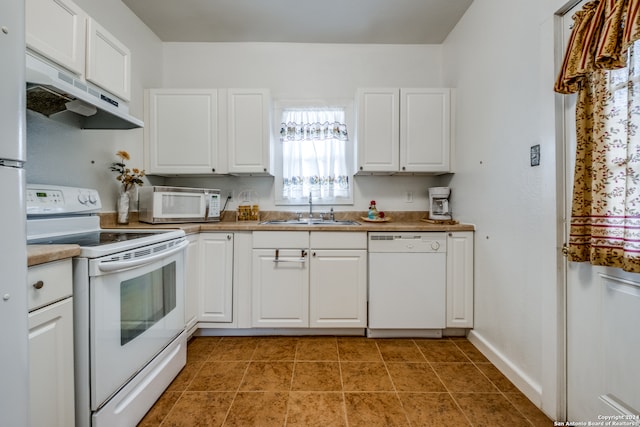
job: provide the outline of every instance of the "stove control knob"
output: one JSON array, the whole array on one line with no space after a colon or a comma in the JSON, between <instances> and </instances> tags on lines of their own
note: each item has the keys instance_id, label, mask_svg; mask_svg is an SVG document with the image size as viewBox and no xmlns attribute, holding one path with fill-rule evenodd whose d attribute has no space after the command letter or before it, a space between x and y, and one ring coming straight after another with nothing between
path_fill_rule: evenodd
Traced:
<instances>
[{"instance_id":1,"label":"stove control knob","mask_svg":"<svg viewBox=\"0 0 640 427\"><path fill-rule=\"evenodd\" d=\"M438 250L440 247L440 243L436 241L432 241L434 242L431 242L431 246L432 250Z\"/></svg>"},{"instance_id":2,"label":"stove control knob","mask_svg":"<svg viewBox=\"0 0 640 427\"><path fill-rule=\"evenodd\" d=\"M87 204L88 200L88 199L87 195L83 193L79 193L78 196L78 200L80 204L85 205Z\"/></svg>"},{"instance_id":3,"label":"stove control knob","mask_svg":"<svg viewBox=\"0 0 640 427\"><path fill-rule=\"evenodd\" d=\"M94 205L97 203L97 199L96 195L92 192L91 191L88 195L88 202L93 205Z\"/></svg>"}]
</instances>

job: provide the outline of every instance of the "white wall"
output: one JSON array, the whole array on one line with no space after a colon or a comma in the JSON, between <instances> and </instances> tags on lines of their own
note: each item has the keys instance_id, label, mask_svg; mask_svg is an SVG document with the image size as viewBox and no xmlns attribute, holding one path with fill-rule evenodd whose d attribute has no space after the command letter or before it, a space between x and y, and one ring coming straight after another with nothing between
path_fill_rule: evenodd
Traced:
<instances>
[{"instance_id":1,"label":"white wall","mask_svg":"<svg viewBox=\"0 0 640 427\"><path fill-rule=\"evenodd\" d=\"M451 178L450 185L457 189L452 200L461 221L476 223L475 260L475 326L471 338L527 395L553 418L559 414L557 362L560 354L556 341L558 320L557 275L556 153L553 82L555 77L554 56L554 13L565 1L509 0L476 0L444 43L444 84L457 88L457 173ZM541 165L534 168L529 165L530 146L541 144Z\"/></svg>"},{"instance_id":2,"label":"white wall","mask_svg":"<svg viewBox=\"0 0 640 427\"><path fill-rule=\"evenodd\" d=\"M442 45L375 45L268 43L166 43L164 47L163 86L181 88L214 87L218 88L239 87L252 87L269 88L273 99L354 99L357 87L442 87ZM368 177L354 177L354 206L336 207L336 210L365 210L373 198L383 210L403 210L428 211L428 187L438 185L439 179L432 177ZM260 205L263 210L284 209L274 205L273 180L266 178L225 178L169 179L161 181L169 184L202 186L220 188L224 191L237 191L249 188L254 189L260 194ZM414 192L414 203L405 203L403 197L404 191ZM235 200L228 207L234 210ZM352 135L356 130L350 129Z\"/></svg>"},{"instance_id":3,"label":"white wall","mask_svg":"<svg viewBox=\"0 0 640 427\"><path fill-rule=\"evenodd\" d=\"M89 187L98 189L103 202L103 211L114 211L117 186L114 173L109 171L110 164L117 159L114 154L119 150L127 150L132 157L127 166L142 168L143 164L143 129L121 131L81 130L52 120L27 110L27 162L26 166L27 182ZM87 0L74 0L77 4L130 49L132 53L132 100L130 104L130 113L139 118L143 118L143 88L160 85L162 78L162 43L121 1Z\"/></svg>"}]
</instances>

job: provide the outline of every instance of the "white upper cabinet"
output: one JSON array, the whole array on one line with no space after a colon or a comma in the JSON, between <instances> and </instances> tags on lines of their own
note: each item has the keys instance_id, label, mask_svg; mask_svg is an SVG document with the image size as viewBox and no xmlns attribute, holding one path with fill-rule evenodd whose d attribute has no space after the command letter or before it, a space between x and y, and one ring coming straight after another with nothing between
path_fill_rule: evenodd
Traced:
<instances>
[{"instance_id":1,"label":"white upper cabinet","mask_svg":"<svg viewBox=\"0 0 640 427\"><path fill-rule=\"evenodd\" d=\"M87 27L86 79L128 102L131 97L131 87L130 83L131 75L131 55L130 50L93 19L87 18Z\"/></svg>"},{"instance_id":2,"label":"white upper cabinet","mask_svg":"<svg viewBox=\"0 0 640 427\"><path fill-rule=\"evenodd\" d=\"M84 12L80 7L70 0L26 0L26 43L28 48L109 92L124 101L129 101L131 97L131 55L129 49Z\"/></svg>"},{"instance_id":3,"label":"white upper cabinet","mask_svg":"<svg viewBox=\"0 0 640 427\"><path fill-rule=\"evenodd\" d=\"M241 174L265 175L270 173L270 150L269 91L265 89L150 89L145 91L145 169L148 174L167 175Z\"/></svg>"},{"instance_id":4,"label":"white upper cabinet","mask_svg":"<svg viewBox=\"0 0 640 427\"><path fill-rule=\"evenodd\" d=\"M46 57L80 76L85 74L85 47L87 14L70 0L26 0L26 43L28 48Z\"/></svg>"},{"instance_id":5,"label":"white upper cabinet","mask_svg":"<svg viewBox=\"0 0 640 427\"><path fill-rule=\"evenodd\" d=\"M232 174L267 174L271 172L269 162L270 156L270 97L268 89L228 89L227 116L228 162L228 172Z\"/></svg>"},{"instance_id":6,"label":"white upper cabinet","mask_svg":"<svg viewBox=\"0 0 640 427\"><path fill-rule=\"evenodd\" d=\"M218 140L218 91L214 89L150 89L145 91L145 121L147 125L144 131L145 153L145 169L148 174L199 174L226 173L218 166L223 163L226 167L226 162L220 162L221 155Z\"/></svg>"},{"instance_id":7,"label":"white upper cabinet","mask_svg":"<svg viewBox=\"0 0 640 427\"><path fill-rule=\"evenodd\" d=\"M362 89L358 91L357 133L358 147L358 172L397 172L399 168L399 90L392 88L380 88L378 89Z\"/></svg>"},{"instance_id":8,"label":"white upper cabinet","mask_svg":"<svg viewBox=\"0 0 640 427\"><path fill-rule=\"evenodd\" d=\"M450 96L450 89L445 88L429 89L422 88L418 89L400 89L401 100L400 107L400 170L412 172L450 172L450 166Z\"/></svg>"},{"instance_id":9,"label":"white upper cabinet","mask_svg":"<svg viewBox=\"0 0 640 427\"><path fill-rule=\"evenodd\" d=\"M357 170L361 173L446 173L451 171L450 162L451 138L451 90L447 88L419 88L413 89L403 88L358 89L358 115L357 124L358 157Z\"/></svg>"}]
</instances>

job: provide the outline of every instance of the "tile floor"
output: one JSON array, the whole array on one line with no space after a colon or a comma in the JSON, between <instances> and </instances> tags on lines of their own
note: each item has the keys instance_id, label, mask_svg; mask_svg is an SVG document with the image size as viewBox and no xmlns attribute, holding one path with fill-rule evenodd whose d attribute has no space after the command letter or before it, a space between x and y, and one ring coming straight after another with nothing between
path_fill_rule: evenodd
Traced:
<instances>
[{"instance_id":1,"label":"tile floor","mask_svg":"<svg viewBox=\"0 0 640 427\"><path fill-rule=\"evenodd\" d=\"M552 422L520 392L465 338L437 339L371 339L359 337L198 337L188 342L188 363L140 423L139 427L162 426L306 426L368 426L492 426L553 426Z\"/></svg>"}]
</instances>

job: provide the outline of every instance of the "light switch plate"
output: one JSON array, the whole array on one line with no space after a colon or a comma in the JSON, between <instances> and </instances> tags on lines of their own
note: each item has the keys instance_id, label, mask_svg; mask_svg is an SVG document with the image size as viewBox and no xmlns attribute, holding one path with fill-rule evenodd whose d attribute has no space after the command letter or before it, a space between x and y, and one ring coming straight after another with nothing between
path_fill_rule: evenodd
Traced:
<instances>
[{"instance_id":1,"label":"light switch plate","mask_svg":"<svg viewBox=\"0 0 640 427\"><path fill-rule=\"evenodd\" d=\"M540 145L538 144L530 147L530 163L531 167L540 165Z\"/></svg>"}]
</instances>

